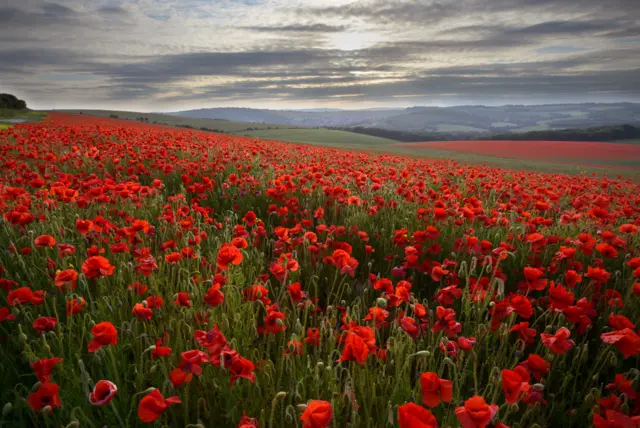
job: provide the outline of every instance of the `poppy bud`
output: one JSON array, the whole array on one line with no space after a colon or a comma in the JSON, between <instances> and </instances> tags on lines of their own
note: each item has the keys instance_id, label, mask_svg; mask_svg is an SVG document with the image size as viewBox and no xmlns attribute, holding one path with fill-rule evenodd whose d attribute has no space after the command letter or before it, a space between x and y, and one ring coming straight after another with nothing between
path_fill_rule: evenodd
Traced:
<instances>
[{"instance_id":1,"label":"poppy bud","mask_svg":"<svg viewBox=\"0 0 640 428\"><path fill-rule=\"evenodd\" d=\"M414 355L417 357L428 357L430 356L430 352L425 350L423 351L419 351Z\"/></svg>"},{"instance_id":2,"label":"poppy bud","mask_svg":"<svg viewBox=\"0 0 640 428\"><path fill-rule=\"evenodd\" d=\"M287 413L285 416L285 420L288 426L289 424L289 426L293 425L294 421L293 417L289 414Z\"/></svg>"},{"instance_id":3,"label":"poppy bud","mask_svg":"<svg viewBox=\"0 0 640 428\"><path fill-rule=\"evenodd\" d=\"M4 417L8 416L11 412L13 408L13 407L12 403L9 402L4 405L2 413L3 417Z\"/></svg>"},{"instance_id":4,"label":"poppy bud","mask_svg":"<svg viewBox=\"0 0 640 428\"><path fill-rule=\"evenodd\" d=\"M545 388L543 384L537 383L533 385L532 384L533 389L537 392L543 392Z\"/></svg>"},{"instance_id":5,"label":"poppy bud","mask_svg":"<svg viewBox=\"0 0 640 428\"><path fill-rule=\"evenodd\" d=\"M300 412L304 412L306 410L307 406L306 404L298 404L297 406L296 404L296 409Z\"/></svg>"},{"instance_id":6,"label":"poppy bud","mask_svg":"<svg viewBox=\"0 0 640 428\"><path fill-rule=\"evenodd\" d=\"M610 363L613 367L614 366L618 364L618 359L616 355L612 353L610 357Z\"/></svg>"},{"instance_id":7,"label":"poppy bud","mask_svg":"<svg viewBox=\"0 0 640 428\"><path fill-rule=\"evenodd\" d=\"M41 411L43 412L41 413L48 414L52 412L52 407L50 406L47 406L43 407Z\"/></svg>"},{"instance_id":8,"label":"poppy bud","mask_svg":"<svg viewBox=\"0 0 640 428\"><path fill-rule=\"evenodd\" d=\"M149 372L150 374L154 374L157 370L157 365L154 364L150 369Z\"/></svg>"},{"instance_id":9,"label":"poppy bud","mask_svg":"<svg viewBox=\"0 0 640 428\"><path fill-rule=\"evenodd\" d=\"M287 395L287 393L285 391L281 391L277 393L275 397L275 400L280 400L284 399Z\"/></svg>"},{"instance_id":10,"label":"poppy bud","mask_svg":"<svg viewBox=\"0 0 640 428\"><path fill-rule=\"evenodd\" d=\"M519 410L519 406L515 403L511 405L511 412L518 412Z\"/></svg>"},{"instance_id":11,"label":"poppy bud","mask_svg":"<svg viewBox=\"0 0 640 428\"><path fill-rule=\"evenodd\" d=\"M383 298L377 298L376 301L376 306L383 309L386 309L387 305L387 300Z\"/></svg>"},{"instance_id":12,"label":"poppy bud","mask_svg":"<svg viewBox=\"0 0 640 428\"><path fill-rule=\"evenodd\" d=\"M19 336L19 340L21 343L25 343L27 340L27 338L26 334L22 333Z\"/></svg>"},{"instance_id":13,"label":"poppy bud","mask_svg":"<svg viewBox=\"0 0 640 428\"><path fill-rule=\"evenodd\" d=\"M42 382L38 381L33 385L32 390L32 392L36 392L40 387L41 383Z\"/></svg>"},{"instance_id":14,"label":"poppy bud","mask_svg":"<svg viewBox=\"0 0 640 428\"><path fill-rule=\"evenodd\" d=\"M620 408L623 413L628 414L629 412L629 406L628 402L626 402L622 404Z\"/></svg>"},{"instance_id":15,"label":"poppy bud","mask_svg":"<svg viewBox=\"0 0 640 428\"><path fill-rule=\"evenodd\" d=\"M64 428L78 428L80 425L79 421L75 420L71 422Z\"/></svg>"}]
</instances>

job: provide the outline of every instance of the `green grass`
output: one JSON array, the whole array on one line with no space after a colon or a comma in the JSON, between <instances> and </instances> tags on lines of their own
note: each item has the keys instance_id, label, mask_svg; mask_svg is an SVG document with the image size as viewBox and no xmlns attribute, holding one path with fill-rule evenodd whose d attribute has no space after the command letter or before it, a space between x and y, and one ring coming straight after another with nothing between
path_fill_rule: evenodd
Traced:
<instances>
[{"instance_id":1,"label":"green grass","mask_svg":"<svg viewBox=\"0 0 640 428\"><path fill-rule=\"evenodd\" d=\"M237 133L237 134L250 136L258 138L319 145L342 148L351 148L365 150L377 147L388 147L399 142L392 140L368 135L336 130L332 130L321 128L299 128L297 129L261 130L255 131Z\"/></svg>"},{"instance_id":2,"label":"green grass","mask_svg":"<svg viewBox=\"0 0 640 428\"><path fill-rule=\"evenodd\" d=\"M40 111L26 110L4 109L0 109L0 122L4 119L25 119L26 122L37 122L41 120L47 113Z\"/></svg>"},{"instance_id":3,"label":"green grass","mask_svg":"<svg viewBox=\"0 0 640 428\"><path fill-rule=\"evenodd\" d=\"M74 110L57 110L61 112L79 114L109 118L116 115L118 119L132 120L136 120L141 117L148 119L148 123L153 123L178 127L189 127L195 129L203 129L218 132L232 133L254 129L273 129L296 128L290 125L267 124L243 122L236 122L224 120L189 118L156 113L148 113L105 110L91 110L78 109Z\"/></svg>"},{"instance_id":4,"label":"green grass","mask_svg":"<svg viewBox=\"0 0 640 428\"><path fill-rule=\"evenodd\" d=\"M4 124L0 123L0 130L5 130L10 128L11 126L12 125Z\"/></svg>"},{"instance_id":5,"label":"green grass","mask_svg":"<svg viewBox=\"0 0 640 428\"><path fill-rule=\"evenodd\" d=\"M621 140L616 140L610 141L614 143L627 144L640 145L640 139L625 139Z\"/></svg>"}]
</instances>

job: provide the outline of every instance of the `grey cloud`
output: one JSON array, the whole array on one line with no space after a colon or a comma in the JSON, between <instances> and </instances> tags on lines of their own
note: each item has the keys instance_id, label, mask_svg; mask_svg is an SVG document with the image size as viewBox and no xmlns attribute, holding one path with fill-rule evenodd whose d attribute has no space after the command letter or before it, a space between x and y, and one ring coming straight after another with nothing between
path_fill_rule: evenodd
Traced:
<instances>
[{"instance_id":1,"label":"grey cloud","mask_svg":"<svg viewBox=\"0 0 640 428\"><path fill-rule=\"evenodd\" d=\"M613 22L597 21L549 21L521 28L508 29L505 34L513 34L530 36L535 35L580 34L587 32L590 33L614 29L618 26Z\"/></svg>"},{"instance_id":2,"label":"grey cloud","mask_svg":"<svg viewBox=\"0 0 640 428\"><path fill-rule=\"evenodd\" d=\"M314 24L287 25L279 26L255 26L241 27L243 28L255 31L264 32L273 32L277 33L284 32L284 33L291 32L300 32L323 33L341 32L347 30L348 26L330 25L319 23Z\"/></svg>"}]
</instances>

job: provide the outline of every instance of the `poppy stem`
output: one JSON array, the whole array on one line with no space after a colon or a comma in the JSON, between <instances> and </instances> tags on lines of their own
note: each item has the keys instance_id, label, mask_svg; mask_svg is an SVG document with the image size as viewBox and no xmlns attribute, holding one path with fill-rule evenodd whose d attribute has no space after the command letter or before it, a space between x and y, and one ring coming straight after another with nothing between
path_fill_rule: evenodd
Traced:
<instances>
[{"instance_id":1,"label":"poppy stem","mask_svg":"<svg viewBox=\"0 0 640 428\"><path fill-rule=\"evenodd\" d=\"M122 428L126 428L126 426L123 421L113 402L110 403L110 404L119 423Z\"/></svg>"}]
</instances>

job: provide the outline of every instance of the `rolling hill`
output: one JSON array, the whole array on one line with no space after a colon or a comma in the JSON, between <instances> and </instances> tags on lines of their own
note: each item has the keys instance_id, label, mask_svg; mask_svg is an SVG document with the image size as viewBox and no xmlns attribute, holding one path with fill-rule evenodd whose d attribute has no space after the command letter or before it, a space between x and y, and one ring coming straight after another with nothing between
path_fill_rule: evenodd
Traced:
<instances>
[{"instance_id":1,"label":"rolling hill","mask_svg":"<svg viewBox=\"0 0 640 428\"><path fill-rule=\"evenodd\" d=\"M220 119L243 122L266 123L295 126L320 127L369 127L408 132L434 132L454 134L461 136L476 136L510 132L538 131L569 128L582 128L625 123L639 125L640 121L640 104L628 103L618 103L604 104L588 103L586 104L563 104L526 106L522 105L487 106L425 107L413 107L404 109L321 111L272 110L241 108L215 108L184 111L169 113L178 117Z\"/></svg>"}]
</instances>

